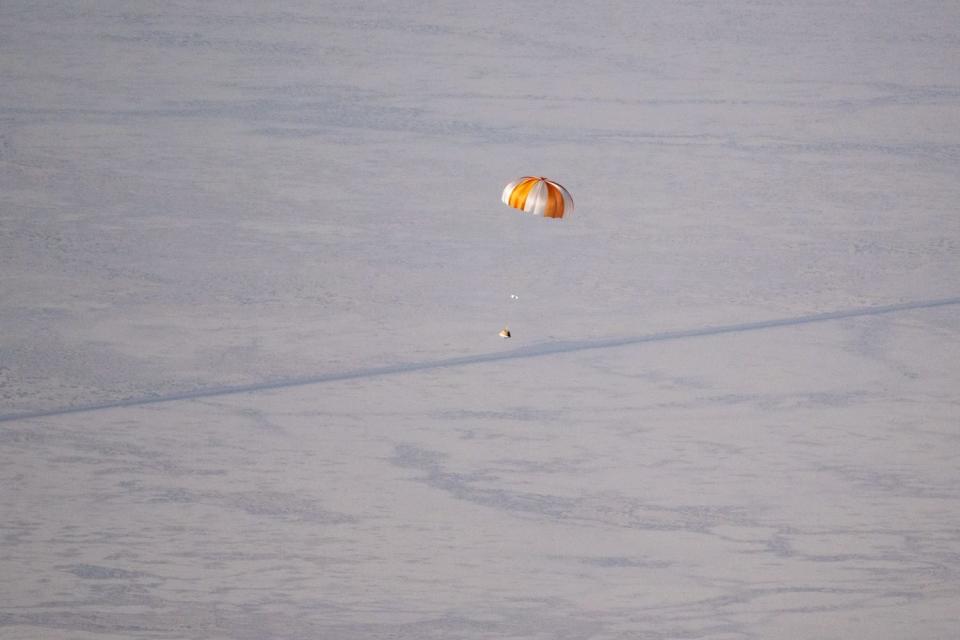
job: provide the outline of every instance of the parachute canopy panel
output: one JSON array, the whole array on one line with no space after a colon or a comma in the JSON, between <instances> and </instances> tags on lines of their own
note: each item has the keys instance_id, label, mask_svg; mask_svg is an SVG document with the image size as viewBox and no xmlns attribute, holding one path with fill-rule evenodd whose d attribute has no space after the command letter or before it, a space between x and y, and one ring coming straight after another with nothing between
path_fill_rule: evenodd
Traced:
<instances>
[{"instance_id":1,"label":"parachute canopy panel","mask_svg":"<svg viewBox=\"0 0 960 640\"><path fill-rule=\"evenodd\" d=\"M552 218L562 218L564 214L572 211L574 207L573 200L569 193L562 185L542 177L535 177L525 176L507 185L503 190L502 201L513 208L521 209L525 212Z\"/></svg>"}]
</instances>

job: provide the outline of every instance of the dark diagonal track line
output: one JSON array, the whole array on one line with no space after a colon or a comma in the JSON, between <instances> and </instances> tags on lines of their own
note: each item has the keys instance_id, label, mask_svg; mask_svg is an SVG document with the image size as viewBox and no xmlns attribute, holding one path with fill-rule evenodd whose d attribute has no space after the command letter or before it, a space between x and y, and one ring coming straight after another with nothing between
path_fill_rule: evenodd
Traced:
<instances>
[{"instance_id":1,"label":"dark diagonal track line","mask_svg":"<svg viewBox=\"0 0 960 640\"><path fill-rule=\"evenodd\" d=\"M875 316L903 311L920 310L960 304L960 297L949 298L852 309L761 321L655 333L645 335L577 341L556 341L507 351L427 361L405 363L241 385L203 388L184 392L38 411L0 415L0 422L65 415L69 414L212 397L383 376L434 369L448 368L501 361L531 358L590 350L612 348L640 344L763 330L859 317Z\"/></svg>"}]
</instances>

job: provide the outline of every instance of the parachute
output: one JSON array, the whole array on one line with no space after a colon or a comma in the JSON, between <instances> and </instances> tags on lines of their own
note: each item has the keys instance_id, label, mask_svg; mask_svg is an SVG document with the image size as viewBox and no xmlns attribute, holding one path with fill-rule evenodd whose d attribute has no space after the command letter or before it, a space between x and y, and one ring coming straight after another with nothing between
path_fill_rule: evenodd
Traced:
<instances>
[{"instance_id":1,"label":"parachute","mask_svg":"<svg viewBox=\"0 0 960 640\"><path fill-rule=\"evenodd\" d=\"M569 193L562 185L542 177L534 177L526 176L508 184L504 189L502 196L502 202L514 208L520 209L527 213L553 218L562 218L565 213L571 212L574 208L573 200Z\"/></svg>"},{"instance_id":2,"label":"parachute","mask_svg":"<svg viewBox=\"0 0 960 640\"><path fill-rule=\"evenodd\" d=\"M512 207L534 215L552 218L562 218L565 214L573 211L574 205L571 195L562 185L543 177L524 176L506 185L502 193L502 202ZM511 250L505 249L503 262L508 262L508 256L521 253L518 249L516 239ZM511 338L512 334L507 325L497 334L503 338ZM519 300L519 295L510 293L510 301L515 302ZM516 228L513 235L518 236Z\"/></svg>"}]
</instances>

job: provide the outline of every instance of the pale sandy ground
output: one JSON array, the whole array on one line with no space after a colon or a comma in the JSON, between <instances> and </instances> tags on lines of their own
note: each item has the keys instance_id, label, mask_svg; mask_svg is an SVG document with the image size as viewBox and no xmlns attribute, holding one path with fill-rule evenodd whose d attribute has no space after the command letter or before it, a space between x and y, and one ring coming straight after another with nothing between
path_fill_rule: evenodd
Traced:
<instances>
[{"instance_id":1,"label":"pale sandy ground","mask_svg":"<svg viewBox=\"0 0 960 640\"><path fill-rule=\"evenodd\" d=\"M953 2L783 3L466 4L204 3L161 4L4 2L0 7L0 636L6 638L710 638L958 638L960 631L960 6ZM572 189L578 210L560 223L521 217L498 204L503 183L527 172L552 176ZM314 383L204 397L202 391L307 379ZM495 335L506 320L517 336L507 343ZM200 393L200 397L148 404L139 402Z\"/></svg>"}]
</instances>

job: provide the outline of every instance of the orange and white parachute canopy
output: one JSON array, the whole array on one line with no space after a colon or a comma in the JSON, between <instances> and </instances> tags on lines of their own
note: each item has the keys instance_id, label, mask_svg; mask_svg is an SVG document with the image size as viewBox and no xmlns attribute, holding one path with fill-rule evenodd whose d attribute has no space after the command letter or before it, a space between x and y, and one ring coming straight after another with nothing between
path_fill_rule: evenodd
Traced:
<instances>
[{"instance_id":1,"label":"orange and white parachute canopy","mask_svg":"<svg viewBox=\"0 0 960 640\"><path fill-rule=\"evenodd\" d=\"M513 208L521 209L525 212L552 218L562 218L564 214L573 211L574 205L572 198L567 190L559 184L542 177L533 177L525 176L507 185L503 190L502 201Z\"/></svg>"}]
</instances>

